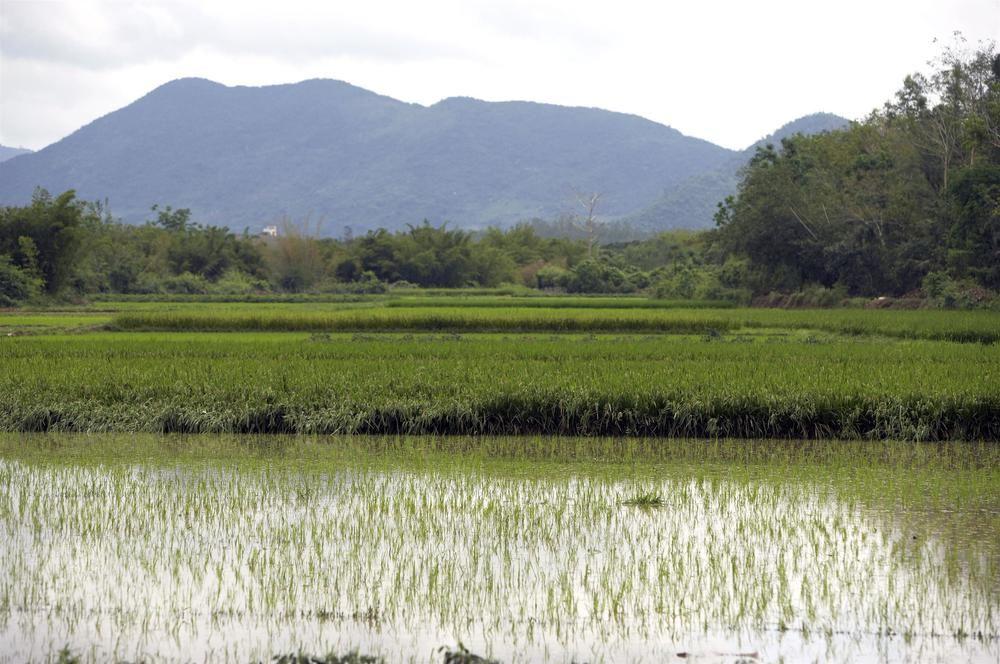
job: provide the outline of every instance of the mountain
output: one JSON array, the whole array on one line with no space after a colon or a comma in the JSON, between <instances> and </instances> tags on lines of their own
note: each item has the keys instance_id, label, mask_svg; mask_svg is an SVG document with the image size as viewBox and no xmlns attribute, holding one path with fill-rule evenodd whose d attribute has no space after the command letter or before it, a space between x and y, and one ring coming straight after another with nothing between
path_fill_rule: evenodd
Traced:
<instances>
[{"instance_id":1,"label":"mountain","mask_svg":"<svg viewBox=\"0 0 1000 664\"><path fill-rule=\"evenodd\" d=\"M746 160L752 157L757 148L772 144L777 147L783 139L788 138L797 134L810 135L842 129L850 124L850 120L834 114L821 112L803 116L784 125L771 134L759 140L744 150L742 154Z\"/></svg>"},{"instance_id":2,"label":"mountain","mask_svg":"<svg viewBox=\"0 0 1000 664\"><path fill-rule=\"evenodd\" d=\"M22 148L17 148L0 145L0 163L22 154L28 154L33 151Z\"/></svg>"},{"instance_id":3,"label":"mountain","mask_svg":"<svg viewBox=\"0 0 1000 664\"><path fill-rule=\"evenodd\" d=\"M537 217L553 217L572 209L574 190L603 192L601 215L615 218L636 213L693 175L715 173L732 161L734 152L640 117L602 110L524 102L486 102L468 98L449 98L430 106L405 103L335 80L310 80L295 84L258 87L229 87L203 79L180 79L163 85L133 103L96 120L42 150L0 165L0 204L24 204L38 185L56 193L73 187L81 199L109 199L112 213L132 222L148 219L153 203L191 208L196 221L253 229L286 216L294 222L320 223L326 234L338 234L349 224L355 231L377 227L397 228L426 219L473 228Z\"/></svg>"},{"instance_id":4,"label":"mountain","mask_svg":"<svg viewBox=\"0 0 1000 664\"><path fill-rule=\"evenodd\" d=\"M707 228L714 225L714 216L718 204L728 196L736 193L739 180L739 171L753 156L757 148L768 144L779 145L782 139L798 134L808 135L845 128L850 120L830 113L816 113L799 118L784 125L776 131L745 149L735 153L716 169L696 174L671 186L666 187L662 195L653 203L637 213L625 216L622 222L640 231L653 232L676 228Z\"/></svg>"}]
</instances>

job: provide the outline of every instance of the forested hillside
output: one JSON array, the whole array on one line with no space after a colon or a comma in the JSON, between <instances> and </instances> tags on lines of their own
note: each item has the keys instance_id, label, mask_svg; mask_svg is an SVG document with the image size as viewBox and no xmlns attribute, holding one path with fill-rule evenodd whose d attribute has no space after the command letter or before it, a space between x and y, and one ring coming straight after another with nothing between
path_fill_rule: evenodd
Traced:
<instances>
[{"instance_id":1,"label":"forested hillside","mask_svg":"<svg viewBox=\"0 0 1000 664\"><path fill-rule=\"evenodd\" d=\"M339 81L321 80L264 87L228 87L202 79L184 79L165 84L132 104L95 121L53 145L14 163L0 165L0 203L24 205L39 185L53 192L75 189L82 199L109 201L113 213L130 223L145 219L152 204L169 202L189 209L204 223L258 229L285 216L299 223L311 218L325 235L341 235L347 227L360 231L381 227L399 229L425 218L473 229L536 217L553 218L574 208L574 191L602 192L601 215L606 218L629 214L652 202L666 188L697 173L712 171L729 159L733 152L636 116L600 110L520 102L491 103L465 98L447 99L429 107L400 102Z\"/></svg>"}]
</instances>

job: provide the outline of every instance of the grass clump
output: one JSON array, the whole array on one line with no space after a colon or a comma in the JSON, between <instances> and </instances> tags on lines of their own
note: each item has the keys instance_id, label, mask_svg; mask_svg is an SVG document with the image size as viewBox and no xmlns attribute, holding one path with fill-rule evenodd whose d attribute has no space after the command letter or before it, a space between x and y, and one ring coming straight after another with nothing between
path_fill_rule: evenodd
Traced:
<instances>
[{"instance_id":1,"label":"grass clump","mask_svg":"<svg viewBox=\"0 0 1000 664\"><path fill-rule=\"evenodd\" d=\"M73 652L68 646L65 646L57 652L54 662L57 664L81 664L82 660L80 656Z\"/></svg>"},{"instance_id":2,"label":"grass clump","mask_svg":"<svg viewBox=\"0 0 1000 664\"><path fill-rule=\"evenodd\" d=\"M662 507L666 504L664 500L659 494L648 492L643 493L638 493L631 497L622 501L622 505L649 509Z\"/></svg>"},{"instance_id":3,"label":"grass clump","mask_svg":"<svg viewBox=\"0 0 1000 664\"><path fill-rule=\"evenodd\" d=\"M275 655L270 661L274 664L384 664L385 660L381 657L371 655L361 654L355 650L343 655L332 653L322 656L312 655L300 652Z\"/></svg>"}]
</instances>

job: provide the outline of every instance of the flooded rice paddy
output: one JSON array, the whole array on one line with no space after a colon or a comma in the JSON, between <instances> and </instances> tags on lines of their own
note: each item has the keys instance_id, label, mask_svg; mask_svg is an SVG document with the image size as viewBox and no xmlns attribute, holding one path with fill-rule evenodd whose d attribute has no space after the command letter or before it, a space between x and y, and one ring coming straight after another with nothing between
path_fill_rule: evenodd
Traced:
<instances>
[{"instance_id":1,"label":"flooded rice paddy","mask_svg":"<svg viewBox=\"0 0 1000 664\"><path fill-rule=\"evenodd\" d=\"M458 646L507 662L997 661L1000 657L1000 470L996 446L889 443L523 439L396 439L79 436L0 436L0 661L52 661L65 646L83 661L267 661L278 652L366 652L392 661L440 662L439 646Z\"/></svg>"}]
</instances>

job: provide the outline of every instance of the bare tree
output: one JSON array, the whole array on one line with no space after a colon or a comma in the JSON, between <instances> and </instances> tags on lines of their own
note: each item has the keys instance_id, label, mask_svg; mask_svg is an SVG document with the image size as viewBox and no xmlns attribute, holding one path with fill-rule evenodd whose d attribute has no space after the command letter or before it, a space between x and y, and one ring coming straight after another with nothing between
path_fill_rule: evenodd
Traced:
<instances>
[{"instance_id":1,"label":"bare tree","mask_svg":"<svg viewBox=\"0 0 1000 664\"><path fill-rule=\"evenodd\" d=\"M578 190L574 190L576 206L582 209L584 215L574 214L570 220L573 228L585 234L588 245L588 255L593 258L594 247L599 237L602 225L597 219L596 212L603 194L597 192L587 193Z\"/></svg>"}]
</instances>

